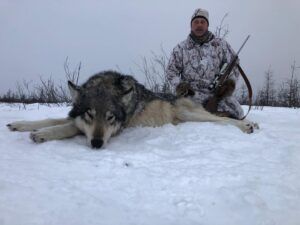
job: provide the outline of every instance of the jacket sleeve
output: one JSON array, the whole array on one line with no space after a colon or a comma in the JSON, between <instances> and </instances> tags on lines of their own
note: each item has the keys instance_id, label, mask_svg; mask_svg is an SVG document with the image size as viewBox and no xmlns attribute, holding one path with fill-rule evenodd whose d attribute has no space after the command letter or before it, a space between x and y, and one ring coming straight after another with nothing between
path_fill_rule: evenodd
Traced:
<instances>
[{"instance_id":1,"label":"jacket sleeve","mask_svg":"<svg viewBox=\"0 0 300 225\"><path fill-rule=\"evenodd\" d=\"M224 39L223 46L223 54L224 52L223 59L223 63L230 63L233 58L236 54L230 45ZM229 79L233 80L233 81L237 82L238 79L240 74L237 67L234 67L234 68L231 73L229 77ZM237 63L239 63L239 59L238 58Z\"/></svg>"},{"instance_id":2,"label":"jacket sleeve","mask_svg":"<svg viewBox=\"0 0 300 225\"><path fill-rule=\"evenodd\" d=\"M182 50L179 45L175 47L172 52L168 63L166 73L166 77L168 81L170 84L172 92L176 92L175 91L176 86L180 83L181 79L181 74L183 70L183 57Z\"/></svg>"}]
</instances>

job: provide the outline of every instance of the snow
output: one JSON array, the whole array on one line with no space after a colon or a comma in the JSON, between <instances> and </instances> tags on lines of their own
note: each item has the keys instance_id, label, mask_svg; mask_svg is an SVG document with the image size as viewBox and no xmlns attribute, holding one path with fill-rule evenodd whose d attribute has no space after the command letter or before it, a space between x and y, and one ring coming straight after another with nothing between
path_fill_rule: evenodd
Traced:
<instances>
[{"instance_id":1,"label":"snow","mask_svg":"<svg viewBox=\"0 0 300 225\"><path fill-rule=\"evenodd\" d=\"M124 130L119 136L112 138L104 150L93 150L88 147L84 136L79 136L72 139L35 144L28 138L29 132L10 132L5 125L16 120L32 120L65 116L70 108L66 106L45 106L34 104L29 106L0 104L0 225L59 225L63 224L82 225L113 225L191 225L195 224L212 225L226 224L235 225L299 225L300 219L300 109L272 108L266 107L262 110L252 110L248 119L259 123L261 129L250 135L243 133L235 127L218 125L210 123L186 123L175 126L170 124L157 128L132 128Z\"/></svg>"}]
</instances>

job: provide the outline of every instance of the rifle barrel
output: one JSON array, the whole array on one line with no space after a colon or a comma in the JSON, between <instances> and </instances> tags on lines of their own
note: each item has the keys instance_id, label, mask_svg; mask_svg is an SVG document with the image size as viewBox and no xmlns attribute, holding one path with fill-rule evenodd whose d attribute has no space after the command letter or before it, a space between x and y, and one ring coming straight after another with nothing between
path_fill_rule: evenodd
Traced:
<instances>
[{"instance_id":1,"label":"rifle barrel","mask_svg":"<svg viewBox=\"0 0 300 225\"><path fill-rule=\"evenodd\" d=\"M239 55L240 52L250 37L250 36L249 34L246 38L246 40L244 41L242 45L238 51L236 55Z\"/></svg>"}]
</instances>

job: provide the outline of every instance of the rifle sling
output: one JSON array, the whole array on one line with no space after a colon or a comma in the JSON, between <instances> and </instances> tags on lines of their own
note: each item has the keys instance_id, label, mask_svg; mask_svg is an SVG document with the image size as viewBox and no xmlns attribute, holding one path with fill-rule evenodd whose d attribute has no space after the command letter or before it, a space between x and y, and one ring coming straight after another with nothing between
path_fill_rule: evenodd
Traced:
<instances>
[{"instance_id":1,"label":"rifle sling","mask_svg":"<svg viewBox=\"0 0 300 225\"><path fill-rule=\"evenodd\" d=\"M250 111L252 106L252 94L253 94L251 85L246 75L243 70L240 66L241 65L237 64L237 67L240 73L244 80L248 90L248 101L249 105L248 112L239 120L244 120L246 118Z\"/></svg>"}]
</instances>

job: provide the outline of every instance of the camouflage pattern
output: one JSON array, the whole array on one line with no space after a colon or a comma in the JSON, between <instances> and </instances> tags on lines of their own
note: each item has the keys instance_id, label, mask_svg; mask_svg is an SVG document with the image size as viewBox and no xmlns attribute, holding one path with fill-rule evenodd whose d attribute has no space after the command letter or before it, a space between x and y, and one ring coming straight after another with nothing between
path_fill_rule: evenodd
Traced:
<instances>
[{"instance_id":1,"label":"camouflage pattern","mask_svg":"<svg viewBox=\"0 0 300 225\"><path fill-rule=\"evenodd\" d=\"M214 94L209 90L209 86L213 81L215 77L215 74L218 74L221 68L224 63L229 63L235 53L229 44L223 39L214 37L210 42L201 45L194 42L189 35L186 40L180 43L173 49L166 72L167 78L171 85L174 94L176 86L182 81L189 82L195 93L193 99L202 105L207 99ZM244 113L238 101L232 96L230 96L225 98L219 103L218 110L222 112L226 111L233 115L236 118L242 118ZM230 79L237 81L239 74L238 70L235 68L230 76Z\"/></svg>"}]
</instances>

